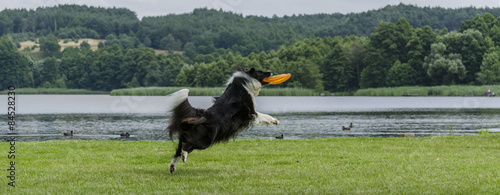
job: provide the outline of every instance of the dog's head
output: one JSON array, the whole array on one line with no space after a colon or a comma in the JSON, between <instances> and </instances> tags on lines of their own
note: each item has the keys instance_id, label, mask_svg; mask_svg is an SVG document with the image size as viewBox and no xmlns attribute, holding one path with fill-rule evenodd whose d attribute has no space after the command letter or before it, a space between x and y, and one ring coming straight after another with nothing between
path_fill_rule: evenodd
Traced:
<instances>
[{"instance_id":1,"label":"dog's head","mask_svg":"<svg viewBox=\"0 0 500 195\"><path fill-rule=\"evenodd\" d=\"M249 69L241 68L241 67L237 70L245 73L251 77L257 80L263 85L264 85L269 83L262 81L266 78L272 76L272 72L270 71L266 71L266 72L258 70L256 70L253 68Z\"/></svg>"}]
</instances>

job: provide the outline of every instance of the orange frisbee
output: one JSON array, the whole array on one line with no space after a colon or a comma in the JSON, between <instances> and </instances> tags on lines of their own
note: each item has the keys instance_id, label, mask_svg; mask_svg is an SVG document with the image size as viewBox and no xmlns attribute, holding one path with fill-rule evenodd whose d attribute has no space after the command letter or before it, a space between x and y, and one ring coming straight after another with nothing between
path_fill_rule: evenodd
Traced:
<instances>
[{"instance_id":1,"label":"orange frisbee","mask_svg":"<svg viewBox=\"0 0 500 195\"><path fill-rule=\"evenodd\" d=\"M268 77L263 80L264 82L268 82L270 84L279 84L284 82L290 78L291 76L291 74L289 73L287 74L282 74L274 76Z\"/></svg>"}]
</instances>

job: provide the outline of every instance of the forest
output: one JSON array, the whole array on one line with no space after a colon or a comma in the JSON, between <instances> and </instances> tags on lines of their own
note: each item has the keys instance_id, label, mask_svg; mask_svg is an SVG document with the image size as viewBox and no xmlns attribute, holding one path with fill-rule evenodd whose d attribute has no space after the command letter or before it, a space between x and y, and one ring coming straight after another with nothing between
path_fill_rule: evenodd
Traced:
<instances>
[{"instance_id":1,"label":"forest","mask_svg":"<svg viewBox=\"0 0 500 195\"><path fill-rule=\"evenodd\" d=\"M276 74L289 73L293 75L291 79L278 87L297 87L314 89L318 91L343 92L366 88L405 86L463 85L500 84L500 8L469 8L450 9L399 4L360 13L338 14L297 15L280 17L246 16L236 13L203 8L197 9L190 13L138 18L135 13L125 8L106 8L77 5L63 5L39 8L35 10L17 9L6 9L0 12L0 84L3 89L12 84L18 87L65 88L109 91L113 89L147 86L174 86L217 87L223 85L236 66L251 67L272 71ZM75 40L84 38L103 39L98 50L92 50L84 41L80 46L61 49L59 40ZM21 48L20 41L37 41L40 51L36 52L31 48ZM169 54L157 54L154 50L167 50Z\"/></svg>"}]
</instances>

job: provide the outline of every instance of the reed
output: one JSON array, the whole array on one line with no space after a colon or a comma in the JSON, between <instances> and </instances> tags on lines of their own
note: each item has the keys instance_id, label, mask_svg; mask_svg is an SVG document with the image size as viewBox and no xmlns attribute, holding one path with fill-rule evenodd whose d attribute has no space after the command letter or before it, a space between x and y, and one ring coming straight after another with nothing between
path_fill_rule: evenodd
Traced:
<instances>
[{"instance_id":1,"label":"reed","mask_svg":"<svg viewBox=\"0 0 500 195\"><path fill-rule=\"evenodd\" d=\"M76 89L56 88L18 88L14 90L16 94L109 94L109 92L103 91L94 91L82 89ZM8 90L2 90L4 91L0 91L0 94L7 94Z\"/></svg>"},{"instance_id":2,"label":"reed","mask_svg":"<svg viewBox=\"0 0 500 195\"><path fill-rule=\"evenodd\" d=\"M311 89L299 88L264 88L260 91L259 96L318 96L321 94L320 93L316 91Z\"/></svg>"},{"instance_id":3,"label":"reed","mask_svg":"<svg viewBox=\"0 0 500 195\"><path fill-rule=\"evenodd\" d=\"M462 85L454 85L452 86L417 86L395 87L376 88L360 89L353 94L356 96L402 96L406 95L425 96L485 96L485 89L489 89L496 94L500 93L500 85L484 85L480 86Z\"/></svg>"},{"instance_id":4,"label":"reed","mask_svg":"<svg viewBox=\"0 0 500 195\"><path fill-rule=\"evenodd\" d=\"M225 89L224 87L213 87L209 88L195 87L142 87L139 88L116 89L110 92L110 96L163 96L168 95L177 91L184 88L188 88L190 90L189 95L192 96L218 96L222 94ZM260 91L259 96L317 96L321 94L311 89L297 88L264 88Z\"/></svg>"}]
</instances>

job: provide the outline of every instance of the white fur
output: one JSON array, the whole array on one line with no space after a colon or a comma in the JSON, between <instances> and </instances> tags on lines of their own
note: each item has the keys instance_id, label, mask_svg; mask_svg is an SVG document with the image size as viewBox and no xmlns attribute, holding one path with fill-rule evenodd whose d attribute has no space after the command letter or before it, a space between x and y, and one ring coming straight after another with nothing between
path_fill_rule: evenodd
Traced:
<instances>
[{"instance_id":1,"label":"white fur","mask_svg":"<svg viewBox=\"0 0 500 195\"><path fill-rule=\"evenodd\" d=\"M182 149L181 158L184 163L187 161L188 152L183 150Z\"/></svg>"},{"instance_id":2,"label":"white fur","mask_svg":"<svg viewBox=\"0 0 500 195\"><path fill-rule=\"evenodd\" d=\"M182 103L182 102L188 98L189 89L182 89L170 95L169 97L173 99L171 106L171 109L175 108L177 106Z\"/></svg>"},{"instance_id":3,"label":"white fur","mask_svg":"<svg viewBox=\"0 0 500 195\"><path fill-rule=\"evenodd\" d=\"M255 124L261 125L260 124L270 125L272 124L279 125L279 120L267 114L264 114L257 112L257 116L253 122Z\"/></svg>"}]
</instances>

